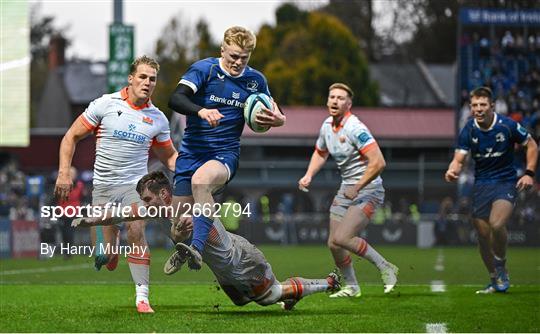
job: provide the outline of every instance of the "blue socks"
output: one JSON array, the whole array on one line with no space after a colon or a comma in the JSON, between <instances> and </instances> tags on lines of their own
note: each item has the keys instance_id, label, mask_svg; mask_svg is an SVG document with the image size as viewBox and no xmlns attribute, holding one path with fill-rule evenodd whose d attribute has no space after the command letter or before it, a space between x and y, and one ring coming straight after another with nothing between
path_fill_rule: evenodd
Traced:
<instances>
[{"instance_id":1,"label":"blue socks","mask_svg":"<svg viewBox=\"0 0 540 334\"><path fill-rule=\"evenodd\" d=\"M202 216L198 216L193 218L193 231L191 245L193 247L201 254L202 254L207 239L210 231L213 225L213 219Z\"/></svg>"}]
</instances>

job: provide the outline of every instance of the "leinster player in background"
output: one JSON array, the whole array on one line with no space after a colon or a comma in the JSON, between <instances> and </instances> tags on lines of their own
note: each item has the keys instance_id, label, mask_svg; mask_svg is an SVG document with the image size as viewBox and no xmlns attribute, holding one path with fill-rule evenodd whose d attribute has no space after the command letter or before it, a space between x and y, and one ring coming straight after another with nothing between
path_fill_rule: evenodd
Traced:
<instances>
[{"instance_id":1,"label":"leinster player in background","mask_svg":"<svg viewBox=\"0 0 540 334\"><path fill-rule=\"evenodd\" d=\"M445 179L449 182L456 181L463 168L467 154L471 153L471 157L475 162L475 181L473 189L473 223L478 235L479 248L482 259L490 277L490 282L485 289L476 292L481 293L506 292L510 285L509 278L506 268L507 231L506 224L512 213L516 197L518 191L527 189L533 186L536 166L538 157L538 147L536 142L520 124L507 117L495 113L491 90L486 87L480 87L470 92L470 106L473 116L466 124L460 133L454 157L445 175ZM516 171L513 166L515 143L524 146L526 150L526 172L518 179Z\"/></svg>"},{"instance_id":2,"label":"leinster player in background","mask_svg":"<svg viewBox=\"0 0 540 334\"><path fill-rule=\"evenodd\" d=\"M181 78L178 85L169 102L169 107L175 111L187 116L186 127L175 170L173 207L178 209L176 220L184 214L184 209L193 206L193 234L191 246L185 245L188 257L182 257L178 264L182 265L187 259L190 269L200 269L202 262L201 258L209 232L213 225L214 203L213 195L232 179L237 169L240 151L240 137L244 128L243 103L250 94L260 92L270 95L266 79L263 74L247 65L251 54L256 45L256 37L252 32L244 28L235 26L226 30L221 47L221 57L205 59L195 62ZM258 114L256 120L259 125L276 127L284 125L285 118L274 101L273 111L263 108L264 113Z\"/></svg>"}]
</instances>

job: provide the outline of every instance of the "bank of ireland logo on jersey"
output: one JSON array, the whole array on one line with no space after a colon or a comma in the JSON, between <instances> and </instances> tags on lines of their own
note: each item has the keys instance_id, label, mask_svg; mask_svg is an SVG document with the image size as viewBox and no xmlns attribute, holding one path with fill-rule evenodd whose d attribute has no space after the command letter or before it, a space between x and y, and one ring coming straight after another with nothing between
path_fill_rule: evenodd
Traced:
<instances>
[{"instance_id":1,"label":"bank of ireland logo on jersey","mask_svg":"<svg viewBox=\"0 0 540 334\"><path fill-rule=\"evenodd\" d=\"M257 81L253 80L249 82L248 82L246 86L246 89L252 92L256 92L258 87L258 85Z\"/></svg>"},{"instance_id":2,"label":"bank of ireland logo on jersey","mask_svg":"<svg viewBox=\"0 0 540 334\"><path fill-rule=\"evenodd\" d=\"M233 91L232 96L234 99L239 99L240 97L240 93L238 92L234 92Z\"/></svg>"}]
</instances>

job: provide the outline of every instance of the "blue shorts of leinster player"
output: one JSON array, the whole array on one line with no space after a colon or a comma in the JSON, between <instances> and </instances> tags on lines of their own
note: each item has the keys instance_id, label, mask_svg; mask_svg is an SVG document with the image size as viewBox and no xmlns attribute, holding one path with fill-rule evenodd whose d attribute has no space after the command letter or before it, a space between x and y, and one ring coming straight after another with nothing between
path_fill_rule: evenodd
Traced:
<instances>
[{"instance_id":1,"label":"blue shorts of leinster player","mask_svg":"<svg viewBox=\"0 0 540 334\"><path fill-rule=\"evenodd\" d=\"M221 47L221 57L204 59L193 63L182 77L169 102L169 108L186 116L186 127L177 161L174 182L174 195L172 204L176 211L173 223L177 223L186 213L192 215L194 229L190 245L178 244L176 248L183 248L182 254L186 254L178 264L179 268L186 260L191 269L199 269L202 263L201 258L208 235L214 220L214 202L213 195L232 179L237 169L240 151L240 137L244 128L243 105L249 95L260 92L270 95L266 79L263 74L247 65L251 54L256 45L256 37L252 32L244 28L235 26L226 30ZM260 125L275 127L282 126L285 121L285 117L273 101L273 111L264 108L264 113L257 115L256 122ZM184 211L193 208L191 213Z\"/></svg>"},{"instance_id":2,"label":"blue shorts of leinster player","mask_svg":"<svg viewBox=\"0 0 540 334\"><path fill-rule=\"evenodd\" d=\"M468 121L460 133L456 150L445 177L448 182L456 181L462 169L468 153L475 162L475 182L473 192L473 222L477 232L480 252L483 261L488 271L491 280L485 289L476 292L481 293L506 292L510 285L506 264L507 232L506 224L512 213L517 191L525 190L533 186L538 153L537 143L520 124L507 117L494 113L494 107L491 90L485 87L481 87L472 91L470 95L470 106L473 117ZM519 179L513 165L515 144L524 146L526 151L526 171Z\"/></svg>"}]
</instances>

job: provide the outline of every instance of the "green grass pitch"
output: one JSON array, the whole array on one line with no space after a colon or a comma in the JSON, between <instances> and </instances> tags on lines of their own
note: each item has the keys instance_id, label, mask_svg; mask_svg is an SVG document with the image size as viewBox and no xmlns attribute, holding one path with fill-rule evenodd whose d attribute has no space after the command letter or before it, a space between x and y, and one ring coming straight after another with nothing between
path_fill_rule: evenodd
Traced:
<instances>
[{"instance_id":1,"label":"green grass pitch","mask_svg":"<svg viewBox=\"0 0 540 334\"><path fill-rule=\"evenodd\" d=\"M169 251L154 250L152 254L151 285L151 302L156 314L137 315L134 305L134 290L126 261L121 259L118 269L113 272L92 270L92 258L78 256L67 262L58 256L50 260L0 260L0 332L425 332L427 324L442 323L448 332L540 332L540 248L509 248L508 263L512 286L507 294L475 295L474 291L488 282L476 248L447 248L423 250L412 247L380 247L379 251L391 261L400 267L399 285L391 295L384 295L377 270L367 261L355 261L354 265L363 290L363 297L351 299L331 299L325 294L312 295L305 298L289 313L275 305L264 307L252 304L242 307L234 306L216 285L208 268L195 272L183 270L172 276L165 276L161 271ZM334 268L329 251L323 246L288 247L262 246L262 250L271 264L277 277L281 280L291 276L314 278L324 277ZM446 286L445 292L431 292L431 281L442 281ZM438 262L444 267L434 268Z\"/></svg>"}]
</instances>

